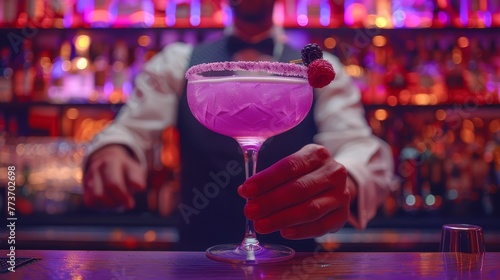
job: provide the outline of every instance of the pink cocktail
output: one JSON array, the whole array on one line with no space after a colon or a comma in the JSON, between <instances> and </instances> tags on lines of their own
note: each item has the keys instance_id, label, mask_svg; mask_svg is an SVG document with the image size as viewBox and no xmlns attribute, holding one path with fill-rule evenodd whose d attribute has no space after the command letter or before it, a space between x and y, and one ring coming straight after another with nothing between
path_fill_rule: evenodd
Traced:
<instances>
[{"instance_id":1,"label":"pink cocktail","mask_svg":"<svg viewBox=\"0 0 500 280\"><path fill-rule=\"evenodd\" d=\"M284 132L298 125L305 117L311 108L313 97L313 91L307 80L306 70L304 66L286 63L270 62L221 62L198 65L192 67L185 73L188 80L187 93L187 98L190 109L197 120L210 130L233 138L238 142L244 153L247 179L256 172L257 154L264 141L270 137ZM217 245L207 250L207 256L222 261L241 263L256 263L273 262L287 259L294 256L294 249L279 245L263 245L258 242L252 221L247 221L246 234L241 244L231 244Z\"/></svg>"},{"instance_id":2,"label":"pink cocktail","mask_svg":"<svg viewBox=\"0 0 500 280\"><path fill-rule=\"evenodd\" d=\"M257 148L268 138L286 131L300 123L308 113L311 107L312 99L311 88L306 80L300 78L271 76L263 77L244 77L235 76L222 78L207 78L194 81L189 84L188 102L192 112L198 121L208 128L213 131L233 138L246 147L253 146Z\"/></svg>"}]
</instances>

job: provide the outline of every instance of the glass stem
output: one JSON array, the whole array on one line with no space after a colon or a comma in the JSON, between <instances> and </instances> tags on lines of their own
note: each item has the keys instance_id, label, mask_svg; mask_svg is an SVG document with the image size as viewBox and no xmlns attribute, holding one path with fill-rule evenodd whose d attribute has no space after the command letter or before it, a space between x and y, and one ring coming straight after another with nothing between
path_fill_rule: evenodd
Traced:
<instances>
[{"instance_id":1,"label":"glass stem","mask_svg":"<svg viewBox=\"0 0 500 280\"><path fill-rule=\"evenodd\" d=\"M256 169L258 153L258 150L254 148L243 148L244 158L245 164L246 180L252 176L256 173ZM256 233L254 229L253 221L246 219L246 225L245 236L241 244L242 247L247 250L253 250L251 251L257 250L259 242L257 239ZM248 203L250 199L247 199L247 203Z\"/></svg>"}]
</instances>

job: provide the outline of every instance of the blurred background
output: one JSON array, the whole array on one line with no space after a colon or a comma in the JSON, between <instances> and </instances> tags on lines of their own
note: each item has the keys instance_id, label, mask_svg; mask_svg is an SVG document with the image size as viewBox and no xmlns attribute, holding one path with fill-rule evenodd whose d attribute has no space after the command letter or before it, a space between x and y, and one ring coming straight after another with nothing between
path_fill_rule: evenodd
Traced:
<instances>
[{"instance_id":1,"label":"blurred background","mask_svg":"<svg viewBox=\"0 0 500 280\"><path fill-rule=\"evenodd\" d=\"M195 43L217 37L233 18L227 3L213 0L0 0L0 158L0 206L5 217L7 205L7 167L16 166L16 214L18 218L16 230L16 249L124 249L167 250L179 239L171 215L176 206L179 188L177 177L179 171L178 138L175 128L166 128L149 157L152 167L149 174L150 191L137 197L139 206L131 211L96 211L83 208L81 163L89 140L111 122L131 92L134 78L144 63L165 46L176 41ZM318 43L325 51L335 54L345 65L345 69L360 87L368 121L375 133L392 145L400 188L388 198L367 230L360 231L347 227L320 240L328 249L343 251L438 251L441 226L446 223L472 223L483 227L487 250L500 252L500 3L495 0L454 1L445 0L277 0L274 18L275 24L284 27L290 43L298 48L310 42Z\"/></svg>"}]
</instances>

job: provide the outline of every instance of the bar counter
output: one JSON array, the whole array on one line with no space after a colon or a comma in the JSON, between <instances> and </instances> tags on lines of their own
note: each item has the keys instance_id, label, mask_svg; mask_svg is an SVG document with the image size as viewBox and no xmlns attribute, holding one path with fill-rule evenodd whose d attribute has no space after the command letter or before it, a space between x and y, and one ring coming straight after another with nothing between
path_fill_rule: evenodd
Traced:
<instances>
[{"instance_id":1,"label":"bar counter","mask_svg":"<svg viewBox=\"0 0 500 280\"><path fill-rule=\"evenodd\" d=\"M500 252L486 252L482 258L475 254L435 253L351 252L319 252L297 253L295 257L287 261L270 264L243 265L218 262L206 257L204 252L144 251L70 251L48 250L19 250L15 252L17 258L37 258L38 260L16 268L14 272L0 273L0 279L118 279L248 279L405 279L500 279Z\"/></svg>"}]
</instances>

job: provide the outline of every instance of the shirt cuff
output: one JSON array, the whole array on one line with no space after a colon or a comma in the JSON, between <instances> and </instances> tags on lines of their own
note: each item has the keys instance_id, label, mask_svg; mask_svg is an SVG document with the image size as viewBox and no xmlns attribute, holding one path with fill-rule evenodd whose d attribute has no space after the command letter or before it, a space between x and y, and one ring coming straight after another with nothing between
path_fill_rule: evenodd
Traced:
<instances>
[{"instance_id":1,"label":"shirt cuff","mask_svg":"<svg viewBox=\"0 0 500 280\"><path fill-rule=\"evenodd\" d=\"M347 221L354 227L360 229L364 229L367 227L367 223L376 215L377 209L377 198L376 196L374 182L368 179L372 176L367 168L361 163L354 160L347 159L343 160L338 160L347 170L352 179L357 183L357 198L356 196L357 211L356 216L351 212Z\"/></svg>"},{"instance_id":2,"label":"shirt cuff","mask_svg":"<svg viewBox=\"0 0 500 280\"><path fill-rule=\"evenodd\" d=\"M147 167L147 160L143 152L137 146L133 144L133 141L128 141L121 135L119 135L103 132L96 136L91 142L86 152L82 162L82 169L85 171L87 167L89 157L98 150L108 145L122 145L129 149L132 154L139 162L141 167L143 167L146 171Z\"/></svg>"}]
</instances>

